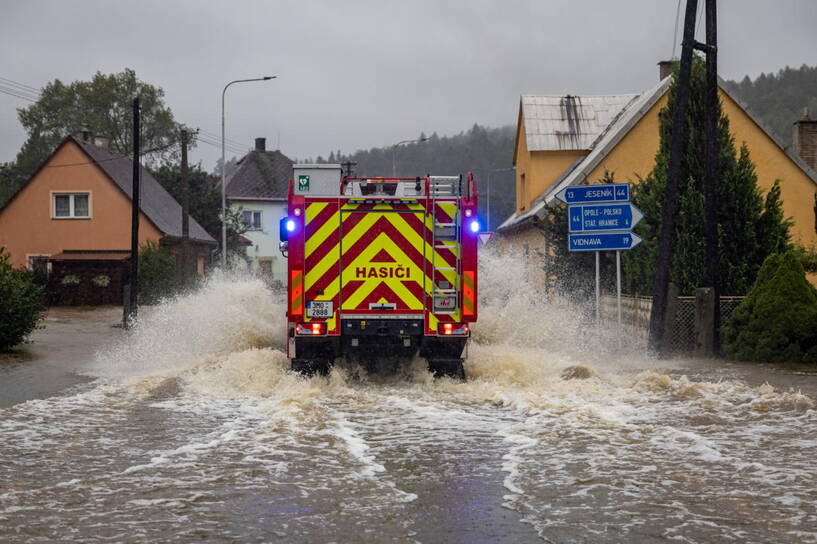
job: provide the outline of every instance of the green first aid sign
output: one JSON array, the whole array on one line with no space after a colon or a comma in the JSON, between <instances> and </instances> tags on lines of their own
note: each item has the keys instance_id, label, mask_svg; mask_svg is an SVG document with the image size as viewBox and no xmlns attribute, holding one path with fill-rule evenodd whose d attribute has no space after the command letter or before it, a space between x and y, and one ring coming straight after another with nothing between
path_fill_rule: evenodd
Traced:
<instances>
[{"instance_id":1,"label":"green first aid sign","mask_svg":"<svg viewBox=\"0 0 817 544\"><path fill-rule=\"evenodd\" d=\"M310 191L310 175L298 175L298 191Z\"/></svg>"}]
</instances>

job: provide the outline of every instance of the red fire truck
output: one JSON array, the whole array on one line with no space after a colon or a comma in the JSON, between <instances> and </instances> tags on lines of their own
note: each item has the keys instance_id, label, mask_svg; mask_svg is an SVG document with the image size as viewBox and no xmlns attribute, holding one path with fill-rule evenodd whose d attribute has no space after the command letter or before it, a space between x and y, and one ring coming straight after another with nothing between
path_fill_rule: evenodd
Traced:
<instances>
[{"instance_id":1,"label":"red fire truck","mask_svg":"<svg viewBox=\"0 0 817 544\"><path fill-rule=\"evenodd\" d=\"M464 378L463 359L470 334L470 324L477 320L477 261L479 222L477 215L477 188L473 176L432 176L409 178L378 178L342 177L336 169L333 194L315 187L316 173L300 174L296 166L296 181L290 181L287 216L281 220L281 245L288 257L288 356L293 370L306 374L325 373L337 357L359 361L367 367L397 369L399 363L420 355L435 375Z\"/></svg>"}]
</instances>

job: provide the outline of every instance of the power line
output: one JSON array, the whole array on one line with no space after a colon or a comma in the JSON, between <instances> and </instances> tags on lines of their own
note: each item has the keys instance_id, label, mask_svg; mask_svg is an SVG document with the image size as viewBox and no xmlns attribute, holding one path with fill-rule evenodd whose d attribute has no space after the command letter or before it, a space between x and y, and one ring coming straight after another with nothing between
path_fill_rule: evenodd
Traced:
<instances>
[{"instance_id":1,"label":"power line","mask_svg":"<svg viewBox=\"0 0 817 544\"><path fill-rule=\"evenodd\" d=\"M41 99L40 90L32 86L7 78L0 76L0 93L11 96L34 103ZM221 147L221 137L214 132L198 129L196 136L196 140L206 144L219 148ZM242 155L246 153L246 148L243 143L228 138L224 138L225 148L235 154ZM174 144L155 149L143 152L143 154L164 150ZM77 165L86 164L93 164L91 163L77 163ZM72 166L70 165L55 165L58 166Z\"/></svg>"},{"instance_id":2,"label":"power line","mask_svg":"<svg viewBox=\"0 0 817 544\"><path fill-rule=\"evenodd\" d=\"M17 90L17 89L0 86L0 93L1 93L18 98L31 102L37 102L38 98L33 97L30 95L26 94L22 91Z\"/></svg>"},{"instance_id":3,"label":"power line","mask_svg":"<svg viewBox=\"0 0 817 544\"><path fill-rule=\"evenodd\" d=\"M31 91L35 92L36 94L40 94L40 89L34 87L29 85L18 82L17 81L2 77L0 77L0 81L2 81L13 86L18 87L24 90Z\"/></svg>"},{"instance_id":4,"label":"power line","mask_svg":"<svg viewBox=\"0 0 817 544\"><path fill-rule=\"evenodd\" d=\"M197 128L198 132L207 136L208 136L217 141L221 141L221 136L217 134L203 129ZM240 146L244 146L243 142L236 141L229 138L225 138L225 142Z\"/></svg>"},{"instance_id":5,"label":"power line","mask_svg":"<svg viewBox=\"0 0 817 544\"><path fill-rule=\"evenodd\" d=\"M221 142L211 140L205 137L204 139L200 134L196 140L219 149L221 148ZM242 155L246 153L246 150L237 146L233 146L225 143L225 149L237 154Z\"/></svg>"},{"instance_id":6,"label":"power line","mask_svg":"<svg viewBox=\"0 0 817 544\"><path fill-rule=\"evenodd\" d=\"M214 146L221 147L221 141L204 135L198 134L195 140ZM242 153L245 151L242 147L225 142L225 148L230 150L234 152Z\"/></svg>"}]
</instances>

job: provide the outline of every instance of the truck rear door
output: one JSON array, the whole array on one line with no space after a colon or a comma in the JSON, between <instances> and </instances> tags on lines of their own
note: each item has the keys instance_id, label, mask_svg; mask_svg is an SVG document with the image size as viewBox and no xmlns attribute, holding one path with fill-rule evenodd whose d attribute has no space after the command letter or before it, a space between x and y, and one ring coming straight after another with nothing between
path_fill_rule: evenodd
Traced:
<instances>
[{"instance_id":1,"label":"truck rear door","mask_svg":"<svg viewBox=\"0 0 817 544\"><path fill-rule=\"evenodd\" d=\"M389 314L415 314L421 319L427 302L426 259L428 230L425 224L426 208L415 200L402 200L396 199L388 202L359 201L349 200L341 207L340 244L340 311L346 315Z\"/></svg>"}]
</instances>

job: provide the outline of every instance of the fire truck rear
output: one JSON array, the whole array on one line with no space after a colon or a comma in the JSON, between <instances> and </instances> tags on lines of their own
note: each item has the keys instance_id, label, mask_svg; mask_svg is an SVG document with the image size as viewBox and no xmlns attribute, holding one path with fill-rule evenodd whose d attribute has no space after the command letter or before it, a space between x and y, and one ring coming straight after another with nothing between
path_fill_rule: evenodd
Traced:
<instances>
[{"instance_id":1,"label":"fire truck rear","mask_svg":"<svg viewBox=\"0 0 817 544\"><path fill-rule=\"evenodd\" d=\"M341 177L339 167L332 165L298 165L289 190L287 216L281 220L281 244L288 256L288 352L292 369L306 374L326 373L337 357L359 362L370 368L396 367L401 362L420 355L435 375L464 378L463 362L472 324L477 318L477 254L480 226L477 216L477 189L473 176L431 176L411 178L377 178Z\"/></svg>"}]
</instances>

